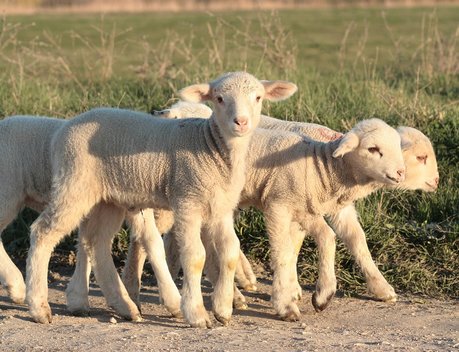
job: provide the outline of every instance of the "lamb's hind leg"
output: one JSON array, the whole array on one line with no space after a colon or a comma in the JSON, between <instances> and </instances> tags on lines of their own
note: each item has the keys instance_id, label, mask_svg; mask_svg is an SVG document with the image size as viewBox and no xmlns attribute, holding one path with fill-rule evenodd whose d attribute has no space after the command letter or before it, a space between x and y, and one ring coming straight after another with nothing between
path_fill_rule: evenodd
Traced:
<instances>
[{"instance_id":1,"label":"lamb's hind leg","mask_svg":"<svg viewBox=\"0 0 459 352\"><path fill-rule=\"evenodd\" d=\"M12 261L5 250L0 237L0 282L5 286L12 301L16 303L24 303L26 290L24 280L22 274ZM15 202L11 200L17 198L14 196L3 196L1 200L0 209L0 235L8 224L12 222L19 212L21 202L18 200Z\"/></svg>"},{"instance_id":2,"label":"lamb's hind leg","mask_svg":"<svg viewBox=\"0 0 459 352\"><path fill-rule=\"evenodd\" d=\"M138 228L142 229L142 231L139 235L155 274L157 281L161 299L162 302L170 313L175 316L181 316L180 307L180 294L172 278L168 268L165 255L164 244L160 234L156 226L152 209L147 209L130 219L132 224ZM134 224L140 222L140 224Z\"/></svg>"},{"instance_id":3,"label":"lamb's hind leg","mask_svg":"<svg viewBox=\"0 0 459 352\"><path fill-rule=\"evenodd\" d=\"M130 242L128 250L127 260L122 275L122 280L131 298L136 304L140 311L141 308L140 297L140 292L143 269L146 258L146 252L141 242L142 240L140 234L144 225L142 222L141 228L137 228L138 222L127 221L130 223ZM129 221L133 213L128 216Z\"/></svg>"},{"instance_id":4,"label":"lamb's hind leg","mask_svg":"<svg viewBox=\"0 0 459 352\"><path fill-rule=\"evenodd\" d=\"M206 251L206 258L204 270L207 278L212 284L215 288L215 285L218 280L219 273L220 271L218 258L218 254L216 250L214 242L206 233L206 231L203 231L201 236L202 236ZM248 307L246 300L235 284L233 285L234 291L233 304L233 308L241 310L246 310Z\"/></svg>"},{"instance_id":5,"label":"lamb's hind leg","mask_svg":"<svg viewBox=\"0 0 459 352\"><path fill-rule=\"evenodd\" d=\"M397 297L393 288L386 280L373 261L367 245L365 234L359 222L357 214L354 207L351 205L344 208L339 212L330 217L330 221L337 234L343 241L346 246L354 257L361 269L365 277L368 286L369 292L373 294L378 300L389 302L395 302Z\"/></svg>"},{"instance_id":6,"label":"lamb's hind leg","mask_svg":"<svg viewBox=\"0 0 459 352\"><path fill-rule=\"evenodd\" d=\"M120 228L125 215L125 211L114 205L103 203L99 203L91 212L89 216L80 226L80 238L86 250L90 255L95 277L106 299L108 305L113 308L123 317L129 320L136 321L141 321L141 316L136 304L130 298L117 272L111 256L111 247L113 236Z\"/></svg>"},{"instance_id":7,"label":"lamb's hind leg","mask_svg":"<svg viewBox=\"0 0 459 352\"><path fill-rule=\"evenodd\" d=\"M237 266L235 275L235 279L238 285L247 291L257 291L256 281L256 277L253 271L250 263L244 253L240 250L239 260Z\"/></svg>"},{"instance_id":8,"label":"lamb's hind leg","mask_svg":"<svg viewBox=\"0 0 459 352\"><path fill-rule=\"evenodd\" d=\"M22 304L25 300L25 285L24 280L22 274L12 261L5 250L3 244L0 239L0 282L6 287L9 296L14 303Z\"/></svg>"},{"instance_id":9,"label":"lamb's hind leg","mask_svg":"<svg viewBox=\"0 0 459 352\"><path fill-rule=\"evenodd\" d=\"M336 279L334 267L335 259L335 250L336 246L335 239L335 234L322 217L320 217L308 222L309 228L309 232L314 236L317 246L319 254L319 276L316 285L316 290L312 296L312 304L317 312L324 310L332 300L336 291Z\"/></svg>"},{"instance_id":10,"label":"lamb's hind leg","mask_svg":"<svg viewBox=\"0 0 459 352\"><path fill-rule=\"evenodd\" d=\"M48 294L47 279L47 270L51 254L56 244L67 234L77 227L80 220L87 214L93 203L89 199L85 199L79 195L73 197L67 192L62 192L55 195L55 199L48 206L31 226L30 240L31 244L27 260L26 277L26 295L30 313L34 320L41 323L50 323L52 319L51 310L47 301Z\"/></svg>"},{"instance_id":11,"label":"lamb's hind leg","mask_svg":"<svg viewBox=\"0 0 459 352\"><path fill-rule=\"evenodd\" d=\"M74 315L79 316L87 316L90 309L88 297L89 293L89 281L91 270L91 263L83 240L81 234L81 230L80 230L75 271L70 281L67 286L66 292L67 310Z\"/></svg>"},{"instance_id":12,"label":"lamb's hind leg","mask_svg":"<svg viewBox=\"0 0 459 352\"><path fill-rule=\"evenodd\" d=\"M264 211L267 230L269 236L271 251L271 264L273 271L273 279L272 302L277 313L283 320L290 321L296 321L300 319L300 312L297 303L298 296L295 277L290 271L296 270L296 265L295 246L290 237L291 215L287 207L274 204Z\"/></svg>"}]
</instances>

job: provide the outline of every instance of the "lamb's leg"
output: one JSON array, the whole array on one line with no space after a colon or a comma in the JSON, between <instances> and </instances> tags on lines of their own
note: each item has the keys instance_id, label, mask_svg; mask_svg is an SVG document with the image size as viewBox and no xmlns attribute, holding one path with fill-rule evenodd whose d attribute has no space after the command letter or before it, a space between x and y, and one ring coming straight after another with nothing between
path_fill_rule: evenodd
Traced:
<instances>
[{"instance_id":1,"label":"lamb's leg","mask_svg":"<svg viewBox=\"0 0 459 352\"><path fill-rule=\"evenodd\" d=\"M300 312L296 302L298 297L297 294L296 283L291 272L295 265L296 260L294 243L290 239L291 214L287 207L274 204L265 210L265 218L267 231L269 236L271 251L271 264L273 271L273 281L272 302L277 313L283 320L290 321L295 321L300 319Z\"/></svg>"},{"instance_id":2,"label":"lamb's leg","mask_svg":"<svg viewBox=\"0 0 459 352\"><path fill-rule=\"evenodd\" d=\"M139 235L155 274L157 281L161 299L162 302L170 313L175 316L181 316L180 307L180 294L174 282L168 269L165 254L163 241L155 223L153 212L151 209L145 209L142 214L138 214L133 218L131 220L131 224L140 223L134 226L143 230L143 232Z\"/></svg>"},{"instance_id":3,"label":"lamb's leg","mask_svg":"<svg viewBox=\"0 0 459 352\"><path fill-rule=\"evenodd\" d=\"M331 226L335 229L336 233L342 240L353 256L360 267L365 277L368 286L369 292L373 294L378 300L389 302L395 302L397 297L393 288L386 280L377 267L372 259L371 254L367 245L365 234L359 222L357 214L354 207L351 205L346 207L339 212L330 217Z\"/></svg>"},{"instance_id":4,"label":"lamb's leg","mask_svg":"<svg viewBox=\"0 0 459 352\"><path fill-rule=\"evenodd\" d=\"M66 292L67 310L74 315L81 316L88 316L90 308L88 298L89 292L89 281L91 270L91 265L89 257L81 238L81 229L80 231L75 270L70 281L67 286Z\"/></svg>"},{"instance_id":5,"label":"lamb's leg","mask_svg":"<svg viewBox=\"0 0 459 352\"><path fill-rule=\"evenodd\" d=\"M31 244L27 260L26 277L26 295L30 313L34 320L41 323L50 323L52 319L51 309L47 301L48 294L47 279L47 270L51 254L56 244L67 234L77 227L79 222L87 213L92 205L89 199L85 199L79 194L73 198L68 192L62 192L56 195L54 199L31 226L30 240Z\"/></svg>"},{"instance_id":6,"label":"lamb's leg","mask_svg":"<svg viewBox=\"0 0 459 352\"><path fill-rule=\"evenodd\" d=\"M319 254L319 276L316 285L316 290L312 296L312 303L316 311L321 311L325 309L331 301L336 291L336 279L334 267L335 259L335 250L336 246L335 239L335 234L322 217L320 217L308 222L310 226L308 230L314 236L317 246Z\"/></svg>"},{"instance_id":7,"label":"lamb's leg","mask_svg":"<svg viewBox=\"0 0 459 352\"><path fill-rule=\"evenodd\" d=\"M146 258L146 253L141 241L139 234L140 232L136 227L137 222L130 222L131 230L127 259L122 275L122 280L131 298L136 304L140 311L141 304L140 301L140 291L143 269Z\"/></svg>"},{"instance_id":8,"label":"lamb's leg","mask_svg":"<svg viewBox=\"0 0 459 352\"><path fill-rule=\"evenodd\" d=\"M200 283L205 260L205 250L201 240L200 235L202 220L201 209L192 204L187 205L181 204L182 206L174 211L175 219L175 236L179 248L181 265L183 270L183 284L181 304L181 309L185 319L191 326L200 328L211 327L211 323L204 306Z\"/></svg>"},{"instance_id":9,"label":"lamb's leg","mask_svg":"<svg viewBox=\"0 0 459 352\"><path fill-rule=\"evenodd\" d=\"M206 259L205 264L204 271L208 280L212 283L213 287L215 287L215 285L218 280L220 270L219 265L218 254L214 242L204 230L201 235L205 246L206 254ZM233 302L233 308L241 310L246 310L248 307L246 300L235 284L233 286L234 293Z\"/></svg>"},{"instance_id":10,"label":"lamb's leg","mask_svg":"<svg viewBox=\"0 0 459 352\"><path fill-rule=\"evenodd\" d=\"M168 267L172 277L175 279L177 278L181 267L180 261L179 250L177 242L175 236L174 229L173 229L163 235L163 239Z\"/></svg>"},{"instance_id":11,"label":"lamb's leg","mask_svg":"<svg viewBox=\"0 0 459 352\"><path fill-rule=\"evenodd\" d=\"M0 239L0 282L6 287L9 296L14 303L22 304L25 300L25 292L26 292L24 280L22 274L18 268L14 264L8 255L4 248L3 244Z\"/></svg>"},{"instance_id":12,"label":"lamb's leg","mask_svg":"<svg viewBox=\"0 0 459 352\"><path fill-rule=\"evenodd\" d=\"M239 256L240 246L239 241L234 231L233 222L233 215L231 211L227 214L223 214L218 220L212 218L212 223L208 224L207 229L211 237L215 242L216 253L218 257L219 269L219 273L218 278L214 286L214 291L212 297L213 309L214 315L219 322L226 326L229 322L231 318L233 305L234 287L235 272Z\"/></svg>"},{"instance_id":13,"label":"lamb's leg","mask_svg":"<svg viewBox=\"0 0 459 352\"><path fill-rule=\"evenodd\" d=\"M90 214L80 226L80 236L82 242L90 256L96 280L98 283L106 299L108 305L113 308L123 317L129 320L140 321L141 317L140 313L136 305L130 298L117 272L111 255L112 247L112 240L114 235L120 228L125 216L125 211L114 205L104 203L100 203L94 207Z\"/></svg>"},{"instance_id":14,"label":"lamb's leg","mask_svg":"<svg viewBox=\"0 0 459 352\"><path fill-rule=\"evenodd\" d=\"M0 282L6 287L9 296L13 302L21 304L24 303L25 299L26 288L22 274L12 261L5 250L0 237ZM2 194L2 204L0 204L0 235L9 223L11 223L18 213L21 206L21 201L14 195L9 196L5 194Z\"/></svg>"},{"instance_id":15,"label":"lamb's leg","mask_svg":"<svg viewBox=\"0 0 459 352\"><path fill-rule=\"evenodd\" d=\"M292 263L292 267L290 272L291 274L291 279L293 283L294 281L293 287L295 290L295 292L292 291L292 295L296 295L297 299L301 301L302 295L302 289L298 281L296 266L298 261L298 257L306 234L298 222L292 222L290 228L290 239L294 245L295 251L295 259Z\"/></svg>"},{"instance_id":16,"label":"lamb's leg","mask_svg":"<svg viewBox=\"0 0 459 352\"><path fill-rule=\"evenodd\" d=\"M240 249L240 254L238 263L235 275L235 279L238 285L247 291L257 291L256 281L256 277L249 262L244 253Z\"/></svg>"}]
</instances>

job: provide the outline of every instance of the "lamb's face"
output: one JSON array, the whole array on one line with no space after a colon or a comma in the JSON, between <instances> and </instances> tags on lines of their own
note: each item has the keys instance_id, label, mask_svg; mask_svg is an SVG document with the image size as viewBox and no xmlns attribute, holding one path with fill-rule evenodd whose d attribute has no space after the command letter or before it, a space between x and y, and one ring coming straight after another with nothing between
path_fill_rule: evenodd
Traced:
<instances>
[{"instance_id":1,"label":"lamb's face","mask_svg":"<svg viewBox=\"0 0 459 352\"><path fill-rule=\"evenodd\" d=\"M377 119L373 119L363 121L358 124L349 132L345 134L338 148L333 155L337 157L345 155L357 173L371 180L391 185L398 185L405 179L405 167L400 144L400 136L395 129L392 128L382 121Z\"/></svg>"},{"instance_id":2,"label":"lamb's face","mask_svg":"<svg viewBox=\"0 0 459 352\"><path fill-rule=\"evenodd\" d=\"M242 72L238 72L225 75L211 83L212 99L216 120L223 132L231 136L243 136L252 131L258 125L261 113L262 101L265 93L264 88L260 81L248 73Z\"/></svg>"},{"instance_id":3,"label":"lamb's face","mask_svg":"<svg viewBox=\"0 0 459 352\"><path fill-rule=\"evenodd\" d=\"M190 86L183 89L180 93L182 99L191 102L202 102L210 99L214 105L214 117L223 134L228 138L235 137L241 137L250 134L258 125L260 118L262 103L263 99L274 101L286 99L296 92L297 88L293 83L281 81L260 81L253 76L245 72L234 72L225 74L208 84L202 84Z\"/></svg>"},{"instance_id":4,"label":"lamb's face","mask_svg":"<svg viewBox=\"0 0 459 352\"><path fill-rule=\"evenodd\" d=\"M411 190L419 189L425 191L434 191L438 188L439 176L435 154L430 140L420 131L409 127L399 127L397 130L401 137L402 150L405 163L406 173L405 180L400 184L400 188Z\"/></svg>"}]
</instances>

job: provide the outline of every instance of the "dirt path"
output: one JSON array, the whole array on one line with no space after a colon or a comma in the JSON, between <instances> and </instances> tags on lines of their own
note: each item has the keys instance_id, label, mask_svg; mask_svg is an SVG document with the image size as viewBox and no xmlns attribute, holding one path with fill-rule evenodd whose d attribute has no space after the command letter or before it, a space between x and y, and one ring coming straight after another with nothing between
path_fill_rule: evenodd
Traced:
<instances>
[{"instance_id":1,"label":"dirt path","mask_svg":"<svg viewBox=\"0 0 459 352\"><path fill-rule=\"evenodd\" d=\"M90 301L93 308L90 317L74 317L66 314L64 290L69 277L58 277L50 286L50 300L54 315L53 325L41 325L31 322L26 307L13 304L5 297L5 291L0 290L0 351L28 351L32 350L55 351L59 350L80 351L98 351L103 350L126 351L329 351L333 350L378 351L459 351L459 306L457 301L441 301L402 296L397 304L386 304L364 299L337 297L324 313L316 314L310 304L311 291L304 291L300 308L304 316L300 322L289 323L278 320L273 313L269 300L270 280L263 280L257 293L247 293L249 309L245 311L235 311L230 327L222 327L214 320L214 329L204 330L188 328L182 320L169 317L165 309L158 305L158 293L155 286L147 285L142 291L142 309L144 321L140 323L132 323L120 320L106 305L96 284L91 286ZM209 289L205 287L207 308L209 308ZM113 323L113 316L117 322Z\"/></svg>"}]
</instances>

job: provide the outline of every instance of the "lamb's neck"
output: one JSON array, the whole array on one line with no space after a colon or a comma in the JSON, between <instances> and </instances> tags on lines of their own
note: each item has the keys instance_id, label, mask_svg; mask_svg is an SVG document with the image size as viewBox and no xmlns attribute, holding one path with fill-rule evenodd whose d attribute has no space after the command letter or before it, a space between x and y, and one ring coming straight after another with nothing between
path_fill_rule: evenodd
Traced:
<instances>
[{"instance_id":1,"label":"lamb's neck","mask_svg":"<svg viewBox=\"0 0 459 352\"><path fill-rule=\"evenodd\" d=\"M314 169L316 174L316 178L323 189L329 190L328 194L337 199L338 204L346 204L366 196L382 186L357 171L352 165L347 157L341 158L334 158L333 153L338 147L340 140L327 143L313 143L312 146L314 150L313 153L316 157L312 159L315 165Z\"/></svg>"},{"instance_id":2,"label":"lamb's neck","mask_svg":"<svg viewBox=\"0 0 459 352\"><path fill-rule=\"evenodd\" d=\"M223 161L232 172L236 171L245 170L246 162L246 158L250 142L251 134L243 137L230 137L225 138L217 124L213 118L209 119L210 133L211 140L207 142L211 142L219 153Z\"/></svg>"}]
</instances>

